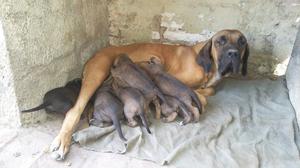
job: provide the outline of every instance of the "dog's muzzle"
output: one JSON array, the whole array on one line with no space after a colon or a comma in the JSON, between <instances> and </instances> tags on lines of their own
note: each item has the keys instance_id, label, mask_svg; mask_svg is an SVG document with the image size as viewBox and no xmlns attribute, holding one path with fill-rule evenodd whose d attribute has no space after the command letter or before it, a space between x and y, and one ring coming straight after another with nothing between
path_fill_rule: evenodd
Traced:
<instances>
[{"instance_id":1,"label":"dog's muzzle","mask_svg":"<svg viewBox=\"0 0 300 168\"><path fill-rule=\"evenodd\" d=\"M240 58L240 54L238 50L234 49L228 49L222 57L221 55L221 59L219 63L219 73L223 76L228 74L231 73L237 74L239 72L241 59Z\"/></svg>"}]
</instances>

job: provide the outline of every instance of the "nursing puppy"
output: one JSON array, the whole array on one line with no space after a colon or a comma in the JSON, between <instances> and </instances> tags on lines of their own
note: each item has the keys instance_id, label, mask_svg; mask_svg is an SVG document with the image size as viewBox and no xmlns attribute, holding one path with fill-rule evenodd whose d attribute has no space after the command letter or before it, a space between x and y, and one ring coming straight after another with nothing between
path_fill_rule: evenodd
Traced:
<instances>
[{"instance_id":1,"label":"nursing puppy","mask_svg":"<svg viewBox=\"0 0 300 168\"><path fill-rule=\"evenodd\" d=\"M201 103L196 94L193 90L183 83L164 71L163 67L159 59L153 57L146 63L142 63L140 64L153 79L156 84L163 93L163 94L171 96L178 99L180 101L184 103L187 107L193 114L193 118L195 122L199 121L200 115L202 112L202 107ZM196 104L197 109L192 105L192 101Z\"/></svg>"},{"instance_id":2,"label":"nursing puppy","mask_svg":"<svg viewBox=\"0 0 300 168\"><path fill-rule=\"evenodd\" d=\"M25 113L30 112L37 111L43 109L48 113L56 113L65 115L66 112L73 107L79 94L81 86L81 79L77 78L73 80L68 82L64 87L60 87L53 89L49 91L44 95L42 104L41 104L36 107L26 110L20 111ZM91 105L91 103L88 104Z\"/></svg>"},{"instance_id":3,"label":"nursing puppy","mask_svg":"<svg viewBox=\"0 0 300 168\"><path fill-rule=\"evenodd\" d=\"M163 101L161 102L165 102L165 98L164 96L151 79L138 65L134 64L130 58L125 54L121 54L116 60L113 65L111 69L111 74L114 79L117 83L119 85L125 87L130 87L135 88L142 92L145 97L147 107L152 102L154 103L156 110L156 118L159 119L161 114L161 111L160 104L157 98L158 97Z\"/></svg>"},{"instance_id":4,"label":"nursing puppy","mask_svg":"<svg viewBox=\"0 0 300 168\"><path fill-rule=\"evenodd\" d=\"M180 114L184 119L181 123L181 125L184 125L188 123L192 120L191 113L186 106L186 105L176 98L174 97L165 95L165 96L167 103L162 103L161 107L162 109L162 113L165 117L162 118L162 121L165 122L171 122L175 120L178 114Z\"/></svg>"},{"instance_id":5,"label":"nursing puppy","mask_svg":"<svg viewBox=\"0 0 300 168\"><path fill-rule=\"evenodd\" d=\"M118 86L116 82L113 83L113 88L117 96L120 98L124 105L124 114L127 120L128 120L128 124L130 127L134 127L138 124L136 120L135 121L135 117L139 116L148 133L152 134L151 133L148 123L145 116L145 113L148 109L148 105L147 107L146 101L142 93L137 89L130 87L126 87Z\"/></svg>"},{"instance_id":6,"label":"nursing puppy","mask_svg":"<svg viewBox=\"0 0 300 168\"><path fill-rule=\"evenodd\" d=\"M120 120L124 119L123 109L123 105L119 99L113 94L111 86L107 85L103 86L97 90L96 95L94 106L94 110L93 117L90 121L90 125L92 125L100 127L105 127L109 126L113 124L118 133L121 140L126 141L128 140L124 137L124 136L121 129Z\"/></svg>"}]
</instances>

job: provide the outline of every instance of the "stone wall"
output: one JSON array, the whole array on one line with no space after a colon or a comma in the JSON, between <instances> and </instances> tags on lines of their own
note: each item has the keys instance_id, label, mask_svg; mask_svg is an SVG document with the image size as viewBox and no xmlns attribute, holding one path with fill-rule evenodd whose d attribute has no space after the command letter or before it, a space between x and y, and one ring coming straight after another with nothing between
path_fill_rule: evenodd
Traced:
<instances>
[{"instance_id":1,"label":"stone wall","mask_svg":"<svg viewBox=\"0 0 300 168\"><path fill-rule=\"evenodd\" d=\"M45 0L0 0L1 10L0 18L3 26L9 60L14 82L14 88L17 99L18 106L20 110L29 108L37 105L41 103L43 94L47 91L53 88L64 85L66 81L80 76L84 62L98 50L107 45L108 39L108 20L107 5L106 1L92 0L53 0L49 1ZM34 113L21 115L22 124L44 120L47 116L42 111ZM0 87L1 91L5 89ZM9 100L13 97L7 97Z\"/></svg>"},{"instance_id":2,"label":"stone wall","mask_svg":"<svg viewBox=\"0 0 300 168\"><path fill-rule=\"evenodd\" d=\"M137 42L162 41L167 42L179 43L185 42L189 44L198 38L202 40L209 37L212 33L222 29L240 29L247 37L251 47L250 70L250 75L254 76L258 74L263 75L268 75L272 74L277 64L287 59L290 55L297 28L300 22L300 0L252 0L217 0L213 1L209 0L187 0L183 1L165 0L150 0L152 1L136 0L125 1L119 0L111 0L108 7L109 11L110 29L110 43L116 45Z\"/></svg>"}]
</instances>

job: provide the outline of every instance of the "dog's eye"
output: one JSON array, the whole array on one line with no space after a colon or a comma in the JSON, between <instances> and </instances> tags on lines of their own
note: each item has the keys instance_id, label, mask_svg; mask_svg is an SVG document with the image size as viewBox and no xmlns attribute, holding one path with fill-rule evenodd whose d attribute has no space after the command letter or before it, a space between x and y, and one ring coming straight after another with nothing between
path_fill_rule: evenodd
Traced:
<instances>
[{"instance_id":1,"label":"dog's eye","mask_svg":"<svg viewBox=\"0 0 300 168\"><path fill-rule=\"evenodd\" d=\"M246 39L244 37L240 37L238 40L238 44L241 46L244 46L246 43Z\"/></svg>"},{"instance_id":2,"label":"dog's eye","mask_svg":"<svg viewBox=\"0 0 300 168\"><path fill-rule=\"evenodd\" d=\"M219 39L218 41L217 39L217 43L220 45L225 45L227 42L227 40L225 36L221 36Z\"/></svg>"}]
</instances>

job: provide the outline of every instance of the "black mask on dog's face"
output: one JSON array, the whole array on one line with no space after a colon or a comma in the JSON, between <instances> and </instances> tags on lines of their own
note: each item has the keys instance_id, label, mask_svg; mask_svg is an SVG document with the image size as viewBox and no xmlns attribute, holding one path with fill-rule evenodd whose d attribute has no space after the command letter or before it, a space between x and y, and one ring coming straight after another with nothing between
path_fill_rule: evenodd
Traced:
<instances>
[{"instance_id":1,"label":"black mask on dog's face","mask_svg":"<svg viewBox=\"0 0 300 168\"><path fill-rule=\"evenodd\" d=\"M214 40L214 44L216 48L219 52L218 61L218 69L219 73L223 76L225 75L229 75L233 73L236 74L238 73L240 69L240 65L242 62L242 55L244 58L247 47L247 43L246 38L242 35L229 36L229 37L225 35L221 35L221 36L215 39ZM242 70L242 74L245 75L245 74Z\"/></svg>"},{"instance_id":2,"label":"black mask on dog's face","mask_svg":"<svg viewBox=\"0 0 300 168\"><path fill-rule=\"evenodd\" d=\"M224 30L219 32L210 39L200 51L197 60L198 63L203 66L206 72L210 72L209 71L213 63L216 63L216 66L218 66L218 73L223 76L225 75L229 75L233 73L238 73L240 69L240 64L242 64L241 72L244 77L247 73L247 63L249 52L247 41L244 35L240 32L236 30Z\"/></svg>"}]
</instances>

